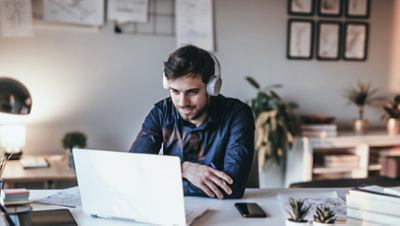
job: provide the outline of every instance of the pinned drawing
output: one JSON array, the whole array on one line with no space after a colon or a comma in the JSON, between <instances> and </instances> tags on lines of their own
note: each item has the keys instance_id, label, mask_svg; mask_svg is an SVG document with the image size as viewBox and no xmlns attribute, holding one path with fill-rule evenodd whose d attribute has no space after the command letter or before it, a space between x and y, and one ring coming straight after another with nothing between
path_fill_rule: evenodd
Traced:
<instances>
[{"instance_id":1,"label":"pinned drawing","mask_svg":"<svg viewBox=\"0 0 400 226\"><path fill-rule=\"evenodd\" d=\"M48 21L54 22L69 23L81 25L100 26L104 24L104 0L44 0L43 5L43 20Z\"/></svg>"},{"instance_id":2,"label":"pinned drawing","mask_svg":"<svg viewBox=\"0 0 400 226\"><path fill-rule=\"evenodd\" d=\"M129 22L139 22L143 23L148 21L148 6L149 4L148 0L108 0L107 14L108 20L114 20L120 23Z\"/></svg>"},{"instance_id":3,"label":"pinned drawing","mask_svg":"<svg viewBox=\"0 0 400 226\"><path fill-rule=\"evenodd\" d=\"M214 51L213 15L212 0L204 0L200 1L196 0L176 0L176 25L177 45L178 47L189 44L195 45L201 48L205 49L209 51Z\"/></svg>"},{"instance_id":4,"label":"pinned drawing","mask_svg":"<svg viewBox=\"0 0 400 226\"><path fill-rule=\"evenodd\" d=\"M16 36L28 36L33 35L32 22L32 8L30 0L0 0L0 26L1 36L5 37Z\"/></svg>"}]
</instances>

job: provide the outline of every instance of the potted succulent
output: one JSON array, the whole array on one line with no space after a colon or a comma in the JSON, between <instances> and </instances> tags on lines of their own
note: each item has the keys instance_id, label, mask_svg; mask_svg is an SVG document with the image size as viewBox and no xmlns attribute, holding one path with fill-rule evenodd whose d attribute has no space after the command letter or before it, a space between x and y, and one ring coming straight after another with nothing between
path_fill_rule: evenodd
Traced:
<instances>
[{"instance_id":1,"label":"potted succulent","mask_svg":"<svg viewBox=\"0 0 400 226\"><path fill-rule=\"evenodd\" d=\"M247 76L246 79L257 91L257 96L250 100L250 105L254 113L255 117L256 134L255 141L255 148L258 152L258 156L259 166L262 167L265 161L270 159L274 160L279 165L285 161L287 152L291 147L294 141L294 137L298 132L298 126L293 111L299 106L293 102L286 102L272 89L282 87L278 84L269 86L262 88L254 78Z\"/></svg>"},{"instance_id":2,"label":"potted succulent","mask_svg":"<svg viewBox=\"0 0 400 226\"><path fill-rule=\"evenodd\" d=\"M329 206L322 204L316 208L316 212L313 217L314 218L314 222L313 225L316 226L334 226L336 221L336 215L333 209L332 210Z\"/></svg>"},{"instance_id":3,"label":"potted succulent","mask_svg":"<svg viewBox=\"0 0 400 226\"><path fill-rule=\"evenodd\" d=\"M390 136L391 135L398 134L400 131L400 95L396 95L395 97L394 95L393 101L388 101L383 107L385 114L383 117L387 124L387 130Z\"/></svg>"},{"instance_id":4,"label":"potted succulent","mask_svg":"<svg viewBox=\"0 0 400 226\"><path fill-rule=\"evenodd\" d=\"M378 89L373 89L369 83L365 84L360 82L358 82L357 86L352 88L347 91L346 95L347 99L348 97L349 103L352 103L356 105L358 109L358 118L353 121L353 128L356 134L363 134L367 133L368 129L368 120L364 118L364 111L366 106L371 105L375 102L379 100L381 98L376 96Z\"/></svg>"},{"instance_id":5,"label":"potted succulent","mask_svg":"<svg viewBox=\"0 0 400 226\"><path fill-rule=\"evenodd\" d=\"M62 144L65 149L67 150L68 162L69 167L74 168L74 163L73 158L72 149L76 147L78 148L82 148L86 147L87 141L87 137L84 133L77 131L73 131L75 132L69 132L65 134L62 140Z\"/></svg>"},{"instance_id":6,"label":"potted succulent","mask_svg":"<svg viewBox=\"0 0 400 226\"><path fill-rule=\"evenodd\" d=\"M306 220L306 216L307 216L309 212L311 207L310 205L306 205L303 199L297 199L291 198L289 199L290 209L286 211L289 213L289 218L286 219L286 226L291 226L310 225L310 223Z\"/></svg>"}]
</instances>

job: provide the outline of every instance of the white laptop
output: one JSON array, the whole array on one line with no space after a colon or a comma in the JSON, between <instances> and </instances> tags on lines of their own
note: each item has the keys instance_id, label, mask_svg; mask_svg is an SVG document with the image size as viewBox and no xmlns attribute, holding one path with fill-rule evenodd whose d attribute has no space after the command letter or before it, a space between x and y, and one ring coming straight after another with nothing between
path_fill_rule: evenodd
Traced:
<instances>
[{"instance_id":1,"label":"white laptop","mask_svg":"<svg viewBox=\"0 0 400 226\"><path fill-rule=\"evenodd\" d=\"M122 152L82 149L74 149L73 153L78 183L81 199L83 212L92 216L133 220L139 222L156 224L185 225L191 224L195 219L204 213L206 209L197 208L194 210L187 210L186 213L190 213L190 218L186 219L185 212L183 190L180 163L179 157L147 154L138 154Z\"/></svg>"}]
</instances>

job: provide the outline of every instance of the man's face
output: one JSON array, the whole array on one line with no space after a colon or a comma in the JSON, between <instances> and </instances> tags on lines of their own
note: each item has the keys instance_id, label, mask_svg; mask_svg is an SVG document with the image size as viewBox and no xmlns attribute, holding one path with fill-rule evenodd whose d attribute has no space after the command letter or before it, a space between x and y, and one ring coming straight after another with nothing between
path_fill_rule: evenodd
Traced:
<instances>
[{"instance_id":1,"label":"man's face","mask_svg":"<svg viewBox=\"0 0 400 226\"><path fill-rule=\"evenodd\" d=\"M178 111L182 118L195 124L199 123L201 124L205 119L207 115L207 108L209 99L206 92L206 84L202 81L201 76L185 76L179 78L175 80L168 80L170 90L170 94L174 105Z\"/></svg>"}]
</instances>

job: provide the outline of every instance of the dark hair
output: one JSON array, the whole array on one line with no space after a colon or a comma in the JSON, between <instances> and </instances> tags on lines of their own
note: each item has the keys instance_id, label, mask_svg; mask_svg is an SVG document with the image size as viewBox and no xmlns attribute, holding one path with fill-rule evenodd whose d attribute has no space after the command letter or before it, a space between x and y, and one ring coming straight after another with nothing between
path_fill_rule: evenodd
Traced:
<instances>
[{"instance_id":1,"label":"dark hair","mask_svg":"<svg viewBox=\"0 0 400 226\"><path fill-rule=\"evenodd\" d=\"M188 45L178 49L169 55L168 60L164 64L164 72L166 77L173 80L185 76L196 76L200 75L204 83L207 83L214 74L215 72L214 61L209 52L207 51L192 45Z\"/></svg>"}]
</instances>

